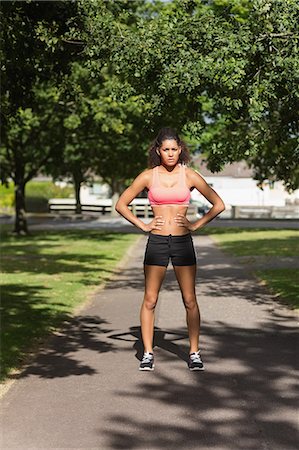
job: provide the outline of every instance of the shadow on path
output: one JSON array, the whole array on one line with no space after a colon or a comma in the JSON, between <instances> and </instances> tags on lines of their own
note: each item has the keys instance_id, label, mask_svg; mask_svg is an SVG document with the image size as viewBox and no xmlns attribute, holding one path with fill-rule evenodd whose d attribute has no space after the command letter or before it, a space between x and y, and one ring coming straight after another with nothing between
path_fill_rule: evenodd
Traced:
<instances>
[{"instance_id":1,"label":"shadow on path","mask_svg":"<svg viewBox=\"0 0 299 450\"><path fill-rule=\"evenodd\" d=\"M76 353L83 349L88 349L98 353L105 353L116 349L113 344L105 341L105 335L114 331L105 325L109 325L107 321L99 317L83 315L70 320L59 333L51 336L45 348L41 349L37 356L31 363L17 378L24 378L30 375L36 375L41 378L55 378L66 377L72 375L82 375L84 374L93 375L97 373L93 367L82 363L76 357Z\"/></svg>"},{"instance_id":2,"label":"shadow on path","mask_svg":"<svg viewBox=\"0 0 299 450\"><path fill-rule=\"evenodd\" d=\"M189 345L187 330L179 321L166 328L155 327L154 343L156 362L155 373L139 373L137 359L141 358L143 351L139 324L136 325L135 307L139 309L144 284L140 262L142 255L136 251L136 258L103 289L85 313L67 321L64 327L52 337L21 376L34 379L22 386L22 392L14 391L15 403L8 402L6 424L9 442L23 442L24 434L31 449L38 441L44 449L48 438L53 443L53 447L85 448L159 450L163 449L266 450L298 450L297 373L298 332L288 312L276 306L265 288L257 284L236 259L226 256L207 239L199 240L196 245L198 256L197 288L211 319L203 318L201 331L203 360L206 368L205 372L189 372L186 363ZM173 270L169 269L163 285L167 302L175 296L180 295ZM13 419L17 406L26 410L29 395L34 409L17 418L25 422L24 431L20 422L16 428ZM44 423L39 417L41 397L33 398L37 387L44 401L50 403L51 423L47 414L43 415ZM56 401L51 403L54 388L61 393L58 410ZM174 301L171 319L182 311ZM35 378L48 380L58 378L61 383L35 382ZM161 322L169 317L167 311L161 309ZM28 425L34 427L32 436L27 433Z\"/></svg>"},{"instance_id":3,"label":"shadow on path","mask_svg":"<svg viewBox=\"0 0 299 450\"><path fill-rule=\"evenodd\" d=\"M186 331L184 332L180 332L163 330L157 327L154 327L154 334L153 347L154 349L159 348L177 356L188 363L188 354L178 345L174 342L182 340L188 339L188 335ZM141 330L140 326L129 327L131 331L112 335L108 335L108 338L123 341L130 342L130 341L134 342L133 348L136 352L136 358L141 361L143 354L144 350L141 335Z\"/></svg>"},{"instance_id":4,"label":"shadow on path","mask_svg":"<svg viewBox=\"0 0 299 450\"><path fill-rule=\"evenodd\" d=\"M203 355L206 371L202 373L188 373L179 380L173 376L171 371L163 370L171 367L175 355L184 360L187 350L187 345L177 345L176 341L187 338L185 329L169 331L156 329L155 336L155 345L164 351L158 353L154 375L150 373L141 378L134 391L128 390L116 390L112 400L117 404L122 402L120 398L136 399L136 409L145 411L138 418L129 411L108 416L109 428L107 435L110 449L150 449L215 448L228 449L257 450L258 448L292 450L298 448L297 432L298 412L297 408L296 373L297 362L296 355L298 340L297 330L284 324L285 318L277 314L273 321L260 328L244 328L229 326L221 322L205 324L202 331L206 342ZM131 340L134 348L140 356L140 327L131 327L128 332L109 336L109 338ZM154 403L150 410L165 411L165 406L169 415L167 424L157 418L148 417L146 413L150 403ZM166 340L167 333L173 333L174 337ZM99 433L107 432L99 429Z\"/></svg>"}]
</instances>

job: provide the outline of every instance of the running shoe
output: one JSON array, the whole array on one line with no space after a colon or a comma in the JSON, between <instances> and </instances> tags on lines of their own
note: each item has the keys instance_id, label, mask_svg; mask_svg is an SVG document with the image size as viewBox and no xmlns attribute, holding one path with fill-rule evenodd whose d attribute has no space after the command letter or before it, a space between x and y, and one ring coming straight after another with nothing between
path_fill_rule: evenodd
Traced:
<instances>
[{"instance_id":1,"label":"running shoe","mask_svg":"<svg viewBox=\"0 0 299 450\"><path fill-rule=\"evenodd\" d=\"M189 356L189 359L188 366L191 371L198 370L204 371L204 366L202 361L201 358L200 351L196 351L198 352L191 353Z\"/></svg>"},{"instance_id":2,"label":"running shoe","mask_svg":"<svg viewBox=\"0 0 299 450\"><path fill-rule=\"evenodd\" d=\"M142 360L140 364L139 370L144 371L153 371L154 369L154 358L153 353L148 352L144 352Z\"/></svg>"}]
</instances>

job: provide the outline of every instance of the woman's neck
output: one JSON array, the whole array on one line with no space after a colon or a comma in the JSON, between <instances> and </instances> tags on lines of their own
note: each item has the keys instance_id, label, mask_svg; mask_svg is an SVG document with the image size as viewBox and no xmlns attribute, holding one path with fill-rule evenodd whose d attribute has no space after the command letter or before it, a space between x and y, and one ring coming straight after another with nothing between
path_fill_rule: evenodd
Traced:
<instances>
[{"instance_id":1,"label":"woman's neck","mask_svg":"<svg viewBox=\"0 0 299 450\"><path fill-rule=\"evenodd\" d=\"M160 167L163 167L166 171L170 173L171 172L172 172L177 168L175 167L179 166L179 163L177 163L177 164L173 166L169 166L165 164L161 164Z\"/></svg>"}]
</instances>

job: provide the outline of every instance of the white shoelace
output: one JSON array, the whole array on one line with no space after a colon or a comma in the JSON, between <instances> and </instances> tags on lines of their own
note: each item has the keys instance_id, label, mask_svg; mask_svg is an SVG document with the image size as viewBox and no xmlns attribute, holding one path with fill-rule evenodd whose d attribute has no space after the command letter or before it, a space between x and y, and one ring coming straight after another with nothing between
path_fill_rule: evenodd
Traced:
<instances>
[{"instance_id":1,"label":"white shoelace","mask_svg":"<svg viewBox=\"0 0 299 450\"><path fill-rule=\"evenodd\" d=\"M147 363L151 362L152 358L153 360L153 355L148 352L144 353L142 360L142 363Z\"/></svg>"},{"instance_id":2,"label":"white shoelace","mask_svg":"<svg viewBox=\"0 0 299 450\"><path fill-rule=\"evenodd\" d=\"M202 363L201 356L200 357L200 352L198 352L200 351L196 352L190 355L191 360L196 363Z\"/></svg>"}]
</instances>

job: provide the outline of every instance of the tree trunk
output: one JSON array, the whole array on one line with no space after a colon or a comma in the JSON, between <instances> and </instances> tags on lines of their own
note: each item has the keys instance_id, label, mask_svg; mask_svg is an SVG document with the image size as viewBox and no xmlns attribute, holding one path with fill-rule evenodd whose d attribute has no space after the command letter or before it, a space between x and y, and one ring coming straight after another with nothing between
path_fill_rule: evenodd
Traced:
<instances>
[{"instance_id":1,"label":"tree trunk","mask_svg":"<svg viewBox=\"0 0 299 450\"><path fill-rule=\"evenodd\" d=\"M122 189L122 182L117 180L112 180L112 182L110 186L112 191L112 199L111 216L114 217L119 217L119 214L116 212L115 207L116 204L120 196L120 193Z\"/></svg>"},{"instance_id":2,"label":"tree trunk","mask_svg":"<svg viewBox=\"0 0 299 450\"><path fill-rule=\"evenodd\" d=\"M80 194L81 184L83 180L82 177L81 173L73 173L73 177L75 193L76 203L76 214L81 214L82 212L82 210L80 198Z\"/></svg>"},{"instance_id":3,"label":"tree trunk","mask_svg":"<svg viewBox=\"0 0 299 450\"><path fill-rule=\"evenodd\" d=\"M14 232L18 234L18 235L23 234L28 234L27 220L26 216L25 201L25 183L23 180L16 183L15 184L15 223Z\"/></svg>"},{"instance_id":4,"label":"tree trunk","mask_svg":"<svg viewBox=\"0 0 299 450\"><path fill-rule=\"evenodd\" d=\"M118 192L115 192L112 196L112 201L111 212L111 216L114 217L119 217L119 215L117 211L115 209L116 204L120 196Z\"/></svg>"}]
</instances>

